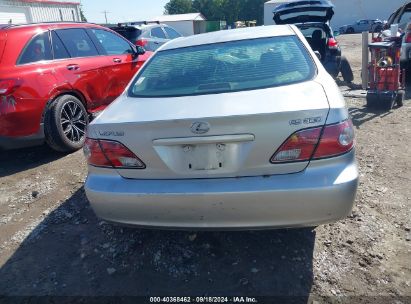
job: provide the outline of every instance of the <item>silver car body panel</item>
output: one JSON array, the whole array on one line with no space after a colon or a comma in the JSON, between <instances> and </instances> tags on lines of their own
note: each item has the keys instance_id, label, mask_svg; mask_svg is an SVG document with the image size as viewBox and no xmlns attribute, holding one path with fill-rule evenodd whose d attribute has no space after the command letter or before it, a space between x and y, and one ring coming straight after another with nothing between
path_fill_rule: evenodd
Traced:
<instances>
[{"instance_id":1,"label":"silver car body panel","mask_svg":"<svg viewBox=\"0 0 411 304\"><path fill-rule=\"evenodd\" d=\"M350 212L354 201L358 180L358 173L353 151L340 157L312 162L305 171L293 174L283 175L214 179L166 180L148 180L124 179L110 169L96 169L90 172L86 184L86 192L93 208L99 217L109 221L133 225L169 228L228 229L252 229L278 227L291 227L314 226L342 219Z\"/></svg>"},{"instance_id":2,"label":"silver car body panel","mask_svg":"<svg viewBox=\"0 0 411 304\"><path fill-rule=\"evenodd\" d=\"M107 134L124 133L121 138L116 137L149 166L144 170L123 169L118 172L124 177L130 178L161 179L247 176L281 174L299 172L307 166L308 161L274 165L269 162L270 158L286 139L293 133L304 128L320 126L324 125L329 111L327 98L321 85L313 81L299 84L260 90L210 95L167 98L131 98L124 96L91 124L89 130L89 137L108 139L115 139L113 135L103 136ZM210 126L210 131L204 135L198 135L198 143L192 151L184 151L185 146L193 146L190 138L195 135L191 130L191 125L195 122L207 122ZM213 146L224 143L225 149L218 153L222 156L210 160L210 164L200 164L205 155L219 151ZM254 136L254 140L227 141L227 137L242 135L250 134ZM174 145L159 145L161 139L173 141ZM307 123L302 122L309 118L317 118L319 122ZM294 125L289 123L293 120L301 120L302 124ZM219 170L195 170L200 166ZM220 162L223 168L217 168Z\"/></svg>"},{"instance_id":3,"label":"silver car body panel","mask_svg":"<svg viewBox=\"0 0 411 304\"><path fill-rule=\"evenodd\" d=\"M316 66L317 72L314 78L306 82L271 88L198 96L155 98L130 98L124 93L90 124L87 137L120 141L136 154L147 166L142 170L96 168L89 165L89 174L85 186L87 196L98 216L110 221L136 225L181 228L257 228L309 226L334 221L344 217L351 209L354 201L358 180L358 173L353 150L342 156L321 160L275 164L270 163L270 158L286 139L297 130L341 122L349 117L344 100L335 82L325 70L298 29L292 25L283 25L225 31L175 39L162 46L158 51L201 44L284 35L295 35L299 37ZM193 123L200 127L199 131L208 130L203 135L192 132ZM192 146L198 151L190 155ZM224 151L218 151L221 143Z\"/></svg>"}]
</instances>

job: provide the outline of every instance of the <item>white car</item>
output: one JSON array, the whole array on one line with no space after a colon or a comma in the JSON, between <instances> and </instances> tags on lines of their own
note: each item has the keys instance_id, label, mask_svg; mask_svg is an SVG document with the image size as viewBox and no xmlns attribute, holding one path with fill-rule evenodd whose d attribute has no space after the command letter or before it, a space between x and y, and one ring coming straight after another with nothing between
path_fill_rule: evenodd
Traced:
<instances>
[{"instance_id":1,"label":"white car","mask_svg":"<svg viewBox=\"0 0 411 304\"><path fill-rule=\"evenodd\" d=\"M108 221L132 225L190 229L247 229L312 226L342 219L351 211L357 190L358 174L354 150L354 131L343 98L333 79L325 70L298 29L290 24L223 31L176 39L161 47L141 69L121 96L90 124L84 149L89 165L89 172L85 187L87 196L97 215Z\"/></svg>"}]
</instances>

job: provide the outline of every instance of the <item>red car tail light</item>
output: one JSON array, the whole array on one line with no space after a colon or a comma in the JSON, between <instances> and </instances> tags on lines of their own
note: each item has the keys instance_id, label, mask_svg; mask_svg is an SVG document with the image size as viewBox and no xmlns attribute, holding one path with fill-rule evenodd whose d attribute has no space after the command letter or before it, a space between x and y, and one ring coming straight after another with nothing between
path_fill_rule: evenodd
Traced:
<instances>
[{"instance_id":1,"label":"red car tail light","mask_svg":"<svg viewBox=\"0 0 411 304\"><path fill-rule=\"evenodd\" d=\"M411 43L411 32L407 32L406 36L405 37L405 43Z\"/></svg>"},{"instance_id":2,"label":"red car tail light","mask_svg":"<svg viewBox=\"0 0 411 304\"><path fill-rule=\"evenodd\" d=\"M327 125L324 127L319 127L298 131L292 135L286 140L272 157L270 161L272 163L282 163L302 161L307 161L311 159L319 159L341 155L351 150L354 144L354 130L351 120L347 120L339 124Z\"/></svg>"},{"instance_id":3,"label":"red car tail light","mask_svg":"<svg viewBox=\"0 0 411 304\"><path fill-rule=\"evenodd\" d=\"M313 157L315 159L325 158L329 157L336 156L343 154L349 151L353 148L354 144L354 130L353 125L351 120L347 120L338 124L325 126L320 142Z\"/></svg>"},{"instance_id":4,"label":"red car tail light","mask_svg":"<svg viewBox=\"0 0 411 304\"><path fill-rule=\"evenodd\" d=\"M149 42L145 39L140 39L136 41L135 44L135 45L145 47L148 43Z\"/></svg>"},{"instance_id":5,"label":"red car tail light","mask_svg":"<svg viewBox=\"0 0 411 304\"><path fill-rule=\"evenodd\" d=\"M87 160L90 165L98 167L109 167L127 169L142 169L146 168L145 164L132 152L129 149L119 142L107 140L99 140L87 138L85 142L83 150Z\"/></svg>"},{"instance_id":6,"label":"red car tail light","mask_svg":"<svg viewBox=\"0 0 411 304\"><path fill-rule=\"evenodd\" d=\"M329 49L337 49L338 47L338 41L334 38L329 38L328 41L328 45Z\"/></svg>"},{"instance_id":7,"label":"red car tail light","mask_svg":"<svg viewBox=\"0 0 411 304\"><path fill-rule=\"evenodd\" d=\"M271 163L281 163L288 162L305 161L309 160L312 156L317 145L321 134L322 127L317 128L308 129L296 132L288 138L271 158Z\"/></svg>"},{"instance_id":8,"label":"red car tail light","mask_svg":"<svg viewBox=\"0 0 411 304\"><path fill-rule=\"evenodd\" d=\"M18 80L16 79L3 79L5 80L0 80L0 95L8 95L14 92L14 91L20 84Z\"/></svg>"}]
</instances>

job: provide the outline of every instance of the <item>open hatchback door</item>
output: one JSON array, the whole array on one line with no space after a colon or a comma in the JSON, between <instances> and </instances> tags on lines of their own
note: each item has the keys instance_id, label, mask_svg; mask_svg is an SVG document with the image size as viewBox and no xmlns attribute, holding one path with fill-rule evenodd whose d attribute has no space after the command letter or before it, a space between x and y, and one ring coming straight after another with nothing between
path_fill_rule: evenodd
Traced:
<instances>
[{"instance_id":1,"label":"open hatchback door","mask_svg":"<svg viewBox=\"0 0 411 304\"><path fill-rule=\"evenodd\" d=\"M332 18L334 14L334 6L330 1L326 0L313 0L311 1L296 1L291 3L280 5L275 8L273 12L274 16L273 18L276 24L290 24L312 22L320 22L322 23L329 22Z\"/></svg>"}]
</instances>

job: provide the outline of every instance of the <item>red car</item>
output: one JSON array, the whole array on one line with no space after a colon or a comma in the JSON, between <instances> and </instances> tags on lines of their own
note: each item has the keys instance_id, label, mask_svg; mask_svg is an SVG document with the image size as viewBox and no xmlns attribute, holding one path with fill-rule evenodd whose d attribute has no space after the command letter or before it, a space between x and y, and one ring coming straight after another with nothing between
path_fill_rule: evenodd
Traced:
<instances>
[{"instance_id":1,"label":"red car","mask_svg":"<svg viewBox=\"0 0 411 304\"><path fill-rule=\"evenodd\" d=\"M46 141L53 149L64 152L76 151L83 145L85 138L85 131L91 115L102 110L121 94L133 76L152 53L147 52L141 47L136 47L114 31L94 24L78 23L43 23L45 24L11 25L0 25L0 150L38 144Z\"/></svg>"}]
</instances>

